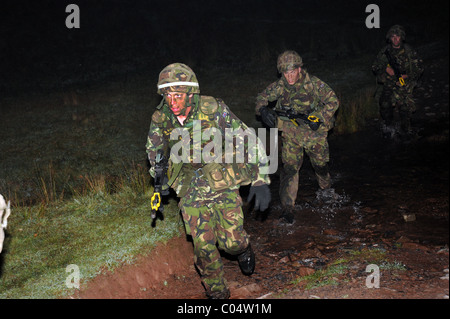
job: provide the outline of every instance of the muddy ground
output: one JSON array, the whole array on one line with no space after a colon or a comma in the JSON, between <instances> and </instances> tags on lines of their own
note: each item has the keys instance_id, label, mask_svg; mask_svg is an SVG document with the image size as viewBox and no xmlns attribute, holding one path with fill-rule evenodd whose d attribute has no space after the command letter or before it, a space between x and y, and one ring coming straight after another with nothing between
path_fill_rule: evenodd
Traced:
<instances>
[{"instance_id":1,"label":"muddy ground","mask_svg":"<svg viewBox=\"0 0 450 319\"><path fill-rule=\"evenodd\" d=\"M226 277L230 286L231 298L270 299L448 299L449 239L449 191L448 166L449 160L448 125L448 56L428 61L421 86L415 92L418 108L412 121L419 137L407 141L382 139L377 120L368 123L366 130L352 135L330 136L331 159L330 166L334 188L328 193L319 192L311 166L307 159L302 169L294 224L286 224L279 220L280 210L278 195L279 173L272 175L272 203L268 211L261 213L253 211L251 205L245 205L246 227L256 254L256 271L251 277L242 276L235 258L223 255ZM157 249L150 258L143 258L135 265L126 266L112 274L99 276L75 297L81 298L127 298L204 299L204 290L192 261L192 244L189 237L182 236ZM371 272L365 272L369 264L379 270L379 288L374 287L375 279L366 281ZM249 189L241 188L244 199Z\"/></svg>"}]
</instances>

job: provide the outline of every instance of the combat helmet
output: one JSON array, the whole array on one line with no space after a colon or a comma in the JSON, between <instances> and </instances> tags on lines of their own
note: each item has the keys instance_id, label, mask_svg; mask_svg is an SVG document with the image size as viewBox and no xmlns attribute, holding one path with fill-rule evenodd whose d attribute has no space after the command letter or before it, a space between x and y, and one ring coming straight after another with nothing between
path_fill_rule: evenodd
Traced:
<instances>
[{"instance_id":1,"label":"combat helmet","mask_svg":"<svg viewBox=\"0 0 450 319\"><path fill-rule=\"evenodd\" d=\"M292 50L289 50L284 52L278 56L277 64L277 68L280 73L283 73L294 69L303 66L303 64L302 59L298 53Z\"/></svg>"},{"instance_id":2,"label":"combat helmet","mask_svg":"<svg viewBox=\"0 0 450 319\"><path fill-rule=\"evenodd\" d=\"M389 30L386 35L386 41L389 42L392 35L396 35L400 36L401 39L404 43L406 39L406 33L404 28L400 25L393 25Z\"/></svg>"},{"instance_id":3,"label":"combat helmet","mask_svg":"<svg viewBox=\"0 0 450 319\"><path fill-rule=\"evenodd\" d=\"M160 72L158 81L157 86L157 94L163 94L169 92L193 93L200 94L199 84L196 76L192 69L186 65L181 63L174 63L167 66Z\"/></svg>"}]
</instances>

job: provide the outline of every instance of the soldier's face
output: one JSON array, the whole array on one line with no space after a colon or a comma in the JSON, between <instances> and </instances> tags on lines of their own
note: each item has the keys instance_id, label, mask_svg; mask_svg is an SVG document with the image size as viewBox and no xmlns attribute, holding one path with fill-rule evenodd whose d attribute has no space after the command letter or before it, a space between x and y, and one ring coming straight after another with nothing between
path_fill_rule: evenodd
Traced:
<instances>
[{"instance_id":1,"label":"soldier's face","mask_svg":"<svg viewBox=\"0 0 450 319\"><path fill-rule=\"evenodd\" d=\"M401 37L398 35L393 34L390 39L393 47L395 48L399 48L401 43Z\"/></svg>"},{"instance_id":2,"label":"soldier's face","mask_svg":"<svg viewBox=\"0 0 450 319\"><path fill-rule=\"evenodd\" d=\"M289 84L292 85L297 82L300 76L301 67L298 68L283 73L283 74Z\"/></svg>"},{"instance_id":3,"label":"soldier's face","mask_svg":"<svg viewBox=\"0 0 450 319\"><path fill-rule=\"evenodd\" d=\"M165 100L170 109L174 114L176 116L182 115L186 115L187 112L188 114L187 104L188 98L192 98L192 94L188 96L186 93L175 92L165 93L164 96Z\"/></svg>"}]
</instances>

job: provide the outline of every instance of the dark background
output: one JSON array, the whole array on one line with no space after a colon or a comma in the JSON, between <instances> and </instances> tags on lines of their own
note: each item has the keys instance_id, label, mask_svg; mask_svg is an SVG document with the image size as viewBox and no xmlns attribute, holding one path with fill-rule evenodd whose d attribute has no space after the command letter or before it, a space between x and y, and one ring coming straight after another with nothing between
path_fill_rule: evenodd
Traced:
<instances>
[{"instance_id":1,"label":"dark background","mask_svg":"<svg viewBox=\"0 0 450 319\"><path fill-rule=\"evenodd\" d=\"M0 92L3 97L35 92L62 90L74 85L83 85L131 75L147 75L155 84L159 71L166 65L175 61L187 63L197 72L210 68L231 70L237 73L248 72L263 65L275 65L277 55L287 49L297 50L308 62L356 57L361 54L376 53L383 44L386 32L394 23L405 26L409 42L416 46L446 38L448 47L448 1L370 1L352 0L340 1L288 0L266 1L180 1L170 0L158 1L92 0L50 1L46 0L26 1L9 1L1 1L0 51L1 55ZM81 29L69 29L65 27L66 5L76 3L80 9ZM381 29L366 29L366 5L374 3L380 7Z\"/></svg>"}]
</instances>

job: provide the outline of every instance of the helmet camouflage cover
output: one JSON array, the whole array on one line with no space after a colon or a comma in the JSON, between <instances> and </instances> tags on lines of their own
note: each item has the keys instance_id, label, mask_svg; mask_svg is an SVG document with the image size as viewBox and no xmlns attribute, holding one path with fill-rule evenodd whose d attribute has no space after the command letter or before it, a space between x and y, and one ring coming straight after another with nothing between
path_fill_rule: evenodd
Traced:
<instances>
[{"instance_id":1,"label":"helmet camouflage cover","mask_svg":"<svg viewBox=\"0 0 450 319\"><path fill-rule=\"evenodd\" d=\"M402 26L398 25L393 25L389 30L386 35L386 40L389 42L392 35L396 35L400 36L402 41L405 41L406 37L405 29Z\"/></svg>"},{"instance_id":2,"label":"helmet camouflage cover","mask_svg":"<svg viewBox=\"0 0 450 319\"><path fill-rule=\"evenodd\" d=\"M157 86L157 94L163 94L169 92L196 93L200 93L198 80L195 74L192 69L188 66L184 64L180 63L174 63L167 66L160 72L158 81Z\"/></svg>"},{"instance_id":3,"label":"helmet camouflage cover","mask_svg":"<svg viewBox=\"0 0 450 319\"><path fill-rule=\"evenodd\" d=\"M288 50L279 55L277 62L277 68L280 73L283 73L294 69L302 66L303 64L302 59L297 52L290 50Z\"/></svg>"}]
</instances>

